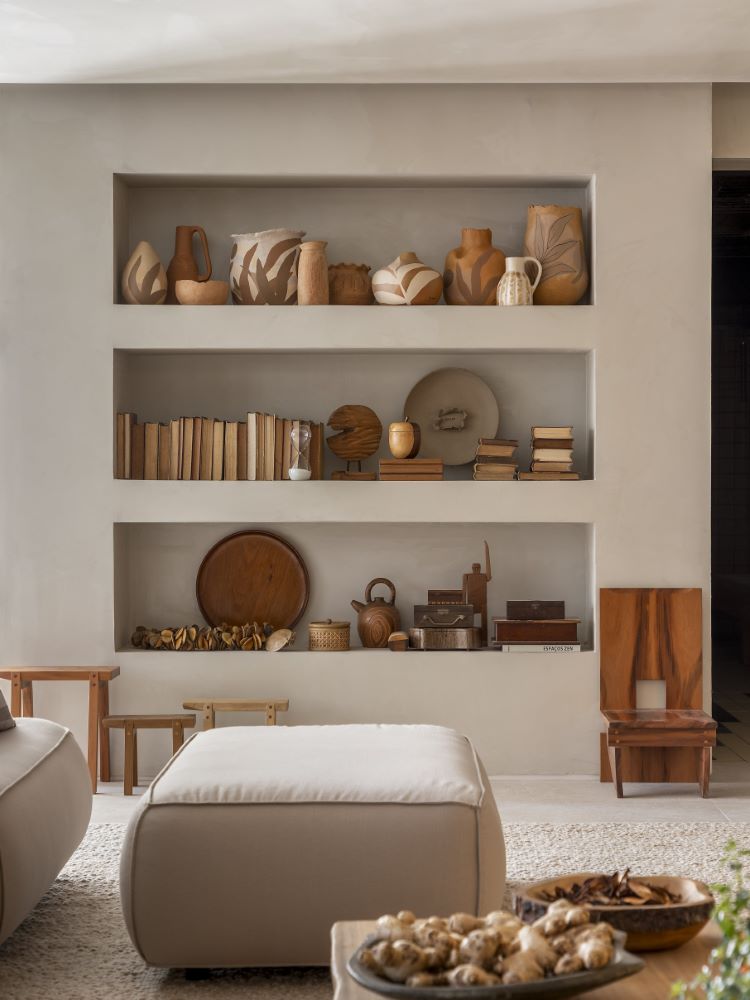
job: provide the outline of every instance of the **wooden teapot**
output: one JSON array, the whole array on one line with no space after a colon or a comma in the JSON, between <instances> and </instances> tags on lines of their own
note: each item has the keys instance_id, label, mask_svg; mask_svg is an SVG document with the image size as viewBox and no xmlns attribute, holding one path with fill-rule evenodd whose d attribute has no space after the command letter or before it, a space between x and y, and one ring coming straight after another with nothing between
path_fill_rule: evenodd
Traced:
<instances>
[{"instance_id":1,"label":"wooden teapot","mask_svg":"<svg viewBox=\"0 0 750 1000\"><path fill-rule=\"evenodd\" d=\"M367 648L386 648L390 634L400 629L401 624L400 615L395 605L396 590L394 584L386 578L375 578L368 584L365 593L365 603L355 600L351 600L351 606L358 613L357 628L362 645ZM386 601L383 597L372 599L372 589L379 584L383 584L390 589L390 601Z\"/></svg>"}]
</instances>

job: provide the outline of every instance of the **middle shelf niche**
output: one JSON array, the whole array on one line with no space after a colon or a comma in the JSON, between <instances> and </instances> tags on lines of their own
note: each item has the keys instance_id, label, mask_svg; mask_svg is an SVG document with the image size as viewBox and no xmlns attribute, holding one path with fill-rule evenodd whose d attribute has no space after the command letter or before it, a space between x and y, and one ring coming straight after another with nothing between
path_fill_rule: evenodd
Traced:
<instances>
[{"instance_id":1,"label":"middle shelf niche","mask_svg":"<svg viewBox=\"0 0 750 1000\"><path fill-rule=\"evenodd\" d=\"M531 425L572 425L574 429L574 469L585 479L593 476L592 352L543 352L501 351L481 353L380 352L238 353L114 351L114 410L136 412L139 421L165 421L180 416L203 416L244 421L249 410L325 422L333 410L345 403L362 403L375 410L384 427L380 451L363 466L375 472L378 457L387 457L387 427L390 422L402 419L404 403L415 382L436 369L447 367L465 368L481 376L494 392L500 407L499 437L519 439L518 460L520 470L529 469ZM446 468L446 479L471 479L472 465ZM325 447L325 477L343 466Z\"/></svg>"}]
</instances>

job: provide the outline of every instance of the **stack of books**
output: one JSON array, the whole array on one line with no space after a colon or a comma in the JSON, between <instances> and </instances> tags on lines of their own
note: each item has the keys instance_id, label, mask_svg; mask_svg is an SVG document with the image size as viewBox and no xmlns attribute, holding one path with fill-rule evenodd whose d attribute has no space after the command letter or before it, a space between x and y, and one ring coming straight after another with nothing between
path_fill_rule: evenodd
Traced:
<instances>
[{"instance_id":1,"label":"stack of books","mask_svg":"<svg viewBox=\"0 0 750 1000\"><path fill-rule=\"evenodd\" d=\"M565 617L565 601L507 601L505 618L493 618L493 646L503 652L579 652L581 648L577 631L581 619Z\"/></svg>"},{"instance_id":2,"label":"stack of books","mask_svg":"<svg viewBox=\"0 0 750 1000\"><path fill-rule=\"evenodd\" d=\"M515 479L518 466L515 457L518 445L518 440L480 438L477 447L473 475L474 480L481 481L505 481Z\"/></svg>"},{"instance_id":3,"label":"stack of books","mask_svg":"<svg viewBox=\"0 0 750 1000\"><path fill-rule=\"evenodd\" d=\"M520 480L579 480L579 474L572 471L573 461L573 426L536 426L531 428L532 440L532 457L530 471L519 474Z\"/></svg>"},{"instance_id":4,"label":"stack of books","mask_svg":"<svg viewBox=\"0 0 750 1000\"><path fill-rule=\"evenodd\" d=\"M117 479L203 480L224 481L289 479L289 469L293 460L291 432L295 424L307 423L311 430L309 461L313 479L323 479L323 424L283 419L270 414L250 413L246 422L202 417L183 417L172 419L167 423L145 422L139 424L135 413L118 413L116 420L116 446L115 475Z\"/></svg>"},{"instance_id":5,"label":"stack of books","mask_svg":"<svg viewBox=\"0 0 750 1000\"><path fill-rule=\"evenodd\" d=\"M444 463L442 458L417 458L413 459L379 459L379 477L381 481L442 481L444 477Z\"/></svg>"}]
</instances>

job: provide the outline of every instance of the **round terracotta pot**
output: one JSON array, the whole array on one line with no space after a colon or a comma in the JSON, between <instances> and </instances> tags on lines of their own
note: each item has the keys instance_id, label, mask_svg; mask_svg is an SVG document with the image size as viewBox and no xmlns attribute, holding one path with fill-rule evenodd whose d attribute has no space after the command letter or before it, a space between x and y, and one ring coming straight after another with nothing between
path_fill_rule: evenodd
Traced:
<instances>
[{"instance_id":1,"label":"round terracotta pot","mask_svg":"<svg viewBox=\"0 0 750 1000\"><path fill-rule=\"evenodd\" d=\"M388 305L434 305L439 301L443 290L443 280L439 272L422 263L414 252L405 252L385 267L373 274L372 285L377 303Z\"/></svg>"},{"instance_id":2,"label":"round terracotta pot","mask_svg":"<svg viewBox=\"0 0 750 1000\"><path fill-rule=\"evenodd\" d=\"M534 305L569 305L578 303L588 289L589 279L583 235L583 223L581 209L574 206L544 205L529 205L523 254L535 257L542 265L541 279L534 294Z\"/></svg>"},{"instance_id":3,"label":"round terracotta pot","mask_svg":"<svg viewBox=\"0 0 750 1000\"><path fill-rule=\"evenodd\" d=\"M374 302L371 279L369 275L370 268L368 264L340 263L328 266L329 296L330 303L336 305L368 305Z\"/></svg>"}]
</instances>

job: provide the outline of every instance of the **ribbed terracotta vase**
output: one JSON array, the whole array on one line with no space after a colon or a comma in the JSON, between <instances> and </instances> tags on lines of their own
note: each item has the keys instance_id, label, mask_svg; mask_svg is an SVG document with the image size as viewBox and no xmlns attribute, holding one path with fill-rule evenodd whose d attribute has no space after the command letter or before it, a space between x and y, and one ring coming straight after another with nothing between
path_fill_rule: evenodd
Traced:
<instances>
[{"instance_id":1,"label":"ribbed terracotta vase","mask_svg":"<svg viewBox=\"0 0 750 1000\"><path fill-rule=\"evenodd\" d=\"M278 229L253 233L233 235L234 241L230 258L230 285L233 303L243 305L280 305L297 303L297 265L300 245L305 232Z\"/></svg>"},{"instance_id":2,"label":"ribbed terracotta vase","mask_svg":"<svg viewBox=\"0 0 750 1000\"><path fill-rule=\"evenodd\" d=\"M492 246L492 233L490 229L480 229L464 228L461 233L461 245L449 252L445 260L444 281L444 295L446 303L450 305L494 305L496 301L496 292L498 284L505 270L505 255L502 251Z\"/></svg>"},{"instance_id":3,"label":"ribbed terracotta vase","mask_svg":"<svg viewBox=\"0 0 750 1000\"><path fill-rule=\"evenodd\" d=\"M329 304L329 295L328 268L325 252L327 241L308 241L301 244L298 265L298 305L316 305Z\"/></svg>"},{"instance_id":4,"label":"ribbed terracotta vase","mask_svg":"<svg viewBox=\"0 0 750 1000\"><path fill-rule=\"evenodd\" d=\"M541 263L542 271L540 282L534 294L534 304L539 305L569 305L578 303L588 288L589 278L584 244L582 210L574 206L544 205L529 205L524 248L524 254L535 257Z\"/></svg>"}]
</instances>

